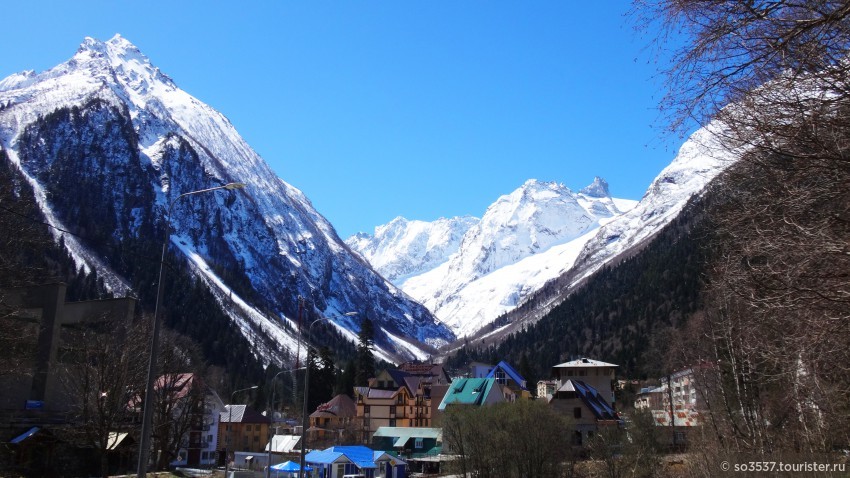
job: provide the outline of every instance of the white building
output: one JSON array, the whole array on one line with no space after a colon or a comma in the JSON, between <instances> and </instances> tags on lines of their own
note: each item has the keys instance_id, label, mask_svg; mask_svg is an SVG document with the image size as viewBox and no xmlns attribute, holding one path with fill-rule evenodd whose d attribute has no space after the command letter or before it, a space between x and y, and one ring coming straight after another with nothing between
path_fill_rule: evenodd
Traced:
<instances>
[{"instance_id":1,"label":"white building","mask_svg":"<svg viewBox=\"0 0 850 478\"><path fill-rule=\"evenodd\" d=\"M577 380L588 384L601 394L607 402L609 406L613 406L615 399L613 389L613 384L617 365L586 358L581 358L553 366L552 371L552 375L557 382L557 388L560 389L568 380Z\"/></svg>"}]
</instances>

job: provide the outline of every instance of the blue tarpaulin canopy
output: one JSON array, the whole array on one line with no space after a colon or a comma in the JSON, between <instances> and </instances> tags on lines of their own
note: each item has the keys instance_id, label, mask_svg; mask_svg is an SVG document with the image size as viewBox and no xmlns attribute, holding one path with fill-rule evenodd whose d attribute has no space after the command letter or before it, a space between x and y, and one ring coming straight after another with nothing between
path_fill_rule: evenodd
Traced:
<instances>
[{"instance_id":1,"label":"blue tarpaulin canopy","mask_svg":"<svg viewBox=\"0 0 850 478\"><path fill-rule=\"evenodd\" d=\"M33 427L26 432L13 439L10 443L14 444L18 444L40 431L40 427Z\"/></svg>"},{"instance_id":2,"label":"blue tarpaulin canopy","mask_svg":"<svg viewBox=\"0 0 850 478\"><path fill-rule=\"evenodd\" d=\"M280 463L276 465L271 466L271 470L277 471L292 472L296 472L300 470L300 464L292 461L285 461L287 462ZM305 471L312 471L312 467L305 465Z\"/></svg>"}]
</instances>

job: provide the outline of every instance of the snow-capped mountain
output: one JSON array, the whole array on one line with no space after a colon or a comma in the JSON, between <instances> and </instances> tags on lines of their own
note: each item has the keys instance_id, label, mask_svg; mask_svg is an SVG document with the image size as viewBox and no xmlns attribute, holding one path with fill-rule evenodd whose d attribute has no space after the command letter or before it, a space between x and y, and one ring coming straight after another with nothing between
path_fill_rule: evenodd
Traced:
<instances>
[{"instance_id":1,"label":"snow-capped mountain","mask_svg":"<svg viewBox=\"0 0 850 478\"><path fill-rule=\"evenodd\" d=\"M386 359L424 357L423 344L440 345L454 336L424 308L379 275L339 239L333 228L314 208L302 192L280 179L240 136L224 116L182 90L127 40L117 35L106 43L87 37L75 55L66 62L39 74L30 71L12 75L0 82L0 146L27 177L49 221L59 228L78 231L90 241L63 233L63 242L82 267L95 270L117 296L133 292L137 278L129 277L132 267L108 262L113 250L131 239L161 242L166 219L173 228L169 240L188 260L198 278L206 284L265 361L274 360L278 351L293 351L297 339L292 331L299 296L305 297L314 316L332 317L340 332L353 338L359 328L357 319L340 315L353 310L375 322L377 343ZM183 193L222 185L231 182L246 183L244 193L219 191L178 200L167 219L169 205ZM81 205L98 205L96 212Z\"/></svg>"},{"instance_id":2,"label":"snow-capped mountain","mask_svg":"<svg viewBox=\"0 0 850 478\"><path fill-rule=\"evenodd\" d=\"M634 205L635 201L615 200L609 196L607 182L597 177L592 184L577 193L558 183L530 180L510 194L501 197L490 206L479 221L467 220L463 222L466 231L459 242L454 238L459 230L446 227L450 221L461 222L457 219L427 223L398 219L377 228L374 236L360 234L347 240L348 244L371 262L378 271L393 279L402 289L425 305L459 336L469 335L514 307L548 281L570 268L583 245L597 228ZM419 259L427 254L428 248L423 244L440 244L438 260L426 262ZM415 264L399 275L397 264ZM417 237L416 247L409 247L411 237Z\"/></svg>"},{"instance_id":3,"label":"snow-capped mountain","mask_svg":"<svg viewBox=\"0 0 850 478\"><path fill-rule=\"evenodd\" d=\"M399 217L384 225L376 227L374 235L361 232L348 238L345 242L367 260L386 278L396 284L403 283L407 278L421 274L438 266L447 261L450 256L458 250L463 237L469 229L478 223L480 219L470 216L442 218L432 222L409 220Z\"/></svg>"},{"instance_id":4,"label":"snow-capped mountain","mask_svg":"<svg viewBox=\"0 0 850 478\"><path fill-rule=\"evenodd\" d=\"M673 161L655 178L638 204L621 216L602 227L584 247L576 263L574 284L596 271L609 260L638 245L661 229L680 213L691 197L701 193L712 180L741 156L742 151L731 151L720 143L723 136L716 131L717 125L712 124L692 134L682 146Z\"/></svg>"},{"instance_id":5,"label":"snow-capped mountain","mask_svg":"<svg viewBox=\"0 0 850 478\"><path fill-rule=\"evenodd\" d=\"M576 252L572 266L551 283L556 287L548 287L528 296L526 302L534 302L532 307L517 307L507 315L504 325L481 335L477 338L486 338L495 334L504 335L520 329L544 316L585 279L607 264L612 264L619 258L632 254L647 243L679 214L693 196L703 193L709 183L739 158L744 151L731 151L720 143L725 135L717 131L718 125L712 123L692 134L682 146L674 159L653 181L638 204L591 233Z\"/></svg>"}]
</instances>

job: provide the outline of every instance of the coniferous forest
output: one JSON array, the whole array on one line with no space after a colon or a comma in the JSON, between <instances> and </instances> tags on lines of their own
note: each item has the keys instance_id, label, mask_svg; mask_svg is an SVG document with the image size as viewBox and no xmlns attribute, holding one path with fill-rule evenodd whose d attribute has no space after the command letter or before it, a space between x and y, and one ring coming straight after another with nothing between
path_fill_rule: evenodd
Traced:
<instances>
[{"instance_id":1,"label":"coniferous forest","mask_svg":"<svg viewBox=\"0 0 850 478\"><path fill-rule=\"evenodd\" d=\"M551 367L577 357L591 357L619 365L619 373L624 377L644 378L660 376L669 372L665 357L673 329L683 325L688 317L701 308L701 291L704 284L708 251L705 246L708 233L704 211L706 200L699 199L691 202L684 212L661 231L639 252L615 264L606 266L590 278L541 320L506 338L500 343L482 347L465 347L448 359L449 366L457 368L473 360L495 363L503 359L515 364L528 364L526 372L530 383L549 378Z\"/></svg>"}]
</instances>

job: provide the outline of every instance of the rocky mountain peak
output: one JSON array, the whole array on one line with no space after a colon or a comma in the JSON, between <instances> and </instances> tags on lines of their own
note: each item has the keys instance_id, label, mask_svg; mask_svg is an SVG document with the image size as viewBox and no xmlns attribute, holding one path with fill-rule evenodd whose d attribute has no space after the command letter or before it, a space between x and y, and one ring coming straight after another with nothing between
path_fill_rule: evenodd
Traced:
<instances>
[{"instance_id":1,"label":"rocky mountain peak","mask_svg":"<svg viewBox=\"0 0 850 478\"><path fill-rule=\"evenodd\" d=\"M596 176L591 184L581 189L578 193L591 197L599 198L610 197L609 186L607 182L603 178Z\"/></svg>"}]
</instances>

